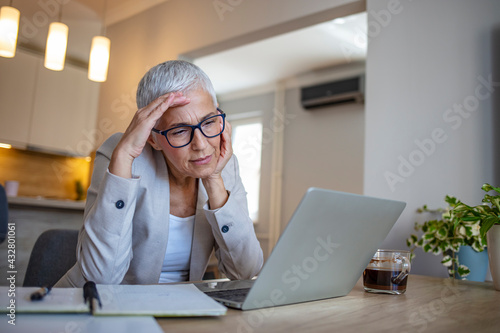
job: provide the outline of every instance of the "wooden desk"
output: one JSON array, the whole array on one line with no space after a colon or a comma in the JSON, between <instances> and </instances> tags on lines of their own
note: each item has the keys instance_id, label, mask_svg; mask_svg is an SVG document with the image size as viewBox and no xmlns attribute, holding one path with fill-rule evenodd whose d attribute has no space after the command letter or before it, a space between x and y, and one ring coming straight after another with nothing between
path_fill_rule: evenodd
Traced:
<instances>
[{"instance_id":1,"label":"wooden desk","mask_svg":"<svg viewBox=\"0 0 500 333\"><path fill-rule=\"evenodd\" d=\"M361 279L347 296L325 300L250 311L228 310L226 316L211 318L158 318L157 321L165 332L189 332L218 333L231 332L239 333L268 332L361 332L451 332L455 333L464 332L470 333L481 332L500 332L500 291L495 291L492 282L481 283L438 278L425 276L410 275L406 293L402 295L373 294L364 292Z\"/></svg>"}]
</instances>

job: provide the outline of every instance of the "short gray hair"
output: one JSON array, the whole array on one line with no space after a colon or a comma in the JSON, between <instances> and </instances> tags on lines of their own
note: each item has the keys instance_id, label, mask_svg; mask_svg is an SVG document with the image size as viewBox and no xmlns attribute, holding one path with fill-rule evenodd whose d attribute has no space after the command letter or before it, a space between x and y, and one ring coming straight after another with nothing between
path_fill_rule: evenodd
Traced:
<instances>
[{"instance_id":1,"label":"short gray hair","mask_svg":"<svg viewBox=\"0 0 500 333\"><path fill-rule=\"evenodd\" d=\"M171 60L159 64L149 70L143 77L139 83L136 98L138 108L143 108L159 97L170 92L181 92L185 93L195 89L201 88L210 94L213 100L214 106L218 106L215 92L212 84L208 76L197 66L189 62L181 60Z\"/></svg>"}]
</instances>

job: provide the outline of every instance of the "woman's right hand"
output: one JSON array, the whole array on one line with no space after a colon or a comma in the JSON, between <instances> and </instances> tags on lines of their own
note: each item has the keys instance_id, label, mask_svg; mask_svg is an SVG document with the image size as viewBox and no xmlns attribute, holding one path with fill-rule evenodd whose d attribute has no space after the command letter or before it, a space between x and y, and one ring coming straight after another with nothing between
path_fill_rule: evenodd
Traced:
<instances>
[{"instance_id":1,"label":"woman's right hand","mask_svg":"<svg viewBox=\"0 0 500 333\"><path fill-rule=\"evenodd\" d=\"M175 107L188 104L191 101L180 92L173 92L160 96L148 105L138 110L135 114L124 134L113 152L109 166L109 170L111 173L121 177L128 178L132 177L132 161L139 156L142 152L150 135L153 128L162 115L171 107Z\"/></svg>"}]
</instances>

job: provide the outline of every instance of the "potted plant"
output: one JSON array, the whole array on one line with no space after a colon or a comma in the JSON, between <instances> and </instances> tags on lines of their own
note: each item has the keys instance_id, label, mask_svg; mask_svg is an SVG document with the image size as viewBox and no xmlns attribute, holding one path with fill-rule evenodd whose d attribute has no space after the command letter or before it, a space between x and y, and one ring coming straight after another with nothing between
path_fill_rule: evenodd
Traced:
<instances>
[{"instance_id":1,"label":"potted plant","mask_svg":"<svg viewBox=\"0 0 500 333\"><path fill-rule=\"evenodd\" d=\"M416 211L420 213L440 214L439 218L429 220L422 223L415 222L415 231L422 232L420 237L416 234L412 234L407 240L407 245L411 250L411 259L415 258L414 249L421 248L425 252L443 256L441 263L448 269L449 276L453 278L457 277L463 279L467 277L470 273L469 267L460 261L459 251L465 246L470 246L475 252L482 252L486 246L486 241L480 236L480 222L477 220L461 220L457 222L451 215L452 210L460 203L455 197L449 196L445 196L445 202L449 204L447 209L438 208L440 209L431 210L425 205ZM484 275L486 275L487 264L485 265Z\"/></svg>"},{"instance_id":2,"label":"potted plant","mask_svg":"<svg viewBox=\"0 0 500 333\"><path fill-rule=\"evenodd\" d=\"M453 222L455 226L465 223L479 223L480 227L480 234L482 241L488 243L488 252L490 268L496 290L500 290L500 188L491 186L490 184L484 184L481 189L486 192L482 200L483 204L475 206L471 206L459 201L456 202L453 208L450 212L450 218ZM493 191L497 193L493 195L487 194Z\"/></svg>"}]
</instances>

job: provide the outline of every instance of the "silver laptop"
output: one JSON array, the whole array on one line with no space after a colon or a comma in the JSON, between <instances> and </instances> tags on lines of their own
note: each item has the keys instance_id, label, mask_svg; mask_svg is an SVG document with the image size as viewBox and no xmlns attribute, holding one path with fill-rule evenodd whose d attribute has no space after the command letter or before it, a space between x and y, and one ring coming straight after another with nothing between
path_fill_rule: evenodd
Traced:
<instances>
[{"instance_id":1,"label":"silver laptop","mask_svg":"<svg viewBox=\"0 0 500 333\"><path fill-rule=\"evenodd\" d=\"M347 295L357 282L372 256L385 238L406 206L404 202L389 200L311 187L305 194L257 278L252 280L199 283L197 287L216 300L227 306L244 310L255 309L323 299Z\"/></svg>"}]
</instances>

